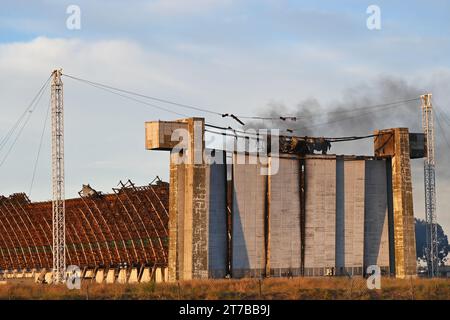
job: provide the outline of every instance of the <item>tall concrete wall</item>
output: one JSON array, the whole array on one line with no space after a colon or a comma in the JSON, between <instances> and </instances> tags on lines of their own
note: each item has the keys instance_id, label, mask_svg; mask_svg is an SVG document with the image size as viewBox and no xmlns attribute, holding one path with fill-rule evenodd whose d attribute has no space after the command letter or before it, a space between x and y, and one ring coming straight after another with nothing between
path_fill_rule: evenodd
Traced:
<instances>
[{"instance_id":1,"label":"tall concrete wall","mask_svg":"<svg viewBox=\"0 0 450 320\"><path fill-rule=\"evenodd\" d=\"M269 186L270 204L269 210L270 214L269 222L270 226L269 262L270 274L274 276L295 276L300 275L301 260L300 207L299 168L299 159L279 159L279 168L278 173L269 176L270 182Z\"/></svg>"},{"instance_id":2,"label":"tall concrete wall","mask_svg":"<svg viewBox=\"0 0 450 320\"><path fill-rule=\"evenodd\" d=\"M417 275L416 266L415 229L413 206L412 188L410 158L409 132L407 128L398 128L376 131L374 147L376 156L391 158L392 173L393 223L394 258L395 264L395 275L400 278L408 276L413 276Z\"/></svg>"},{"instance_id":3,"label":"tall concrete wall","mask_svg":"<svg viewBox=\"0 0 450 320\"><path fill-rule=\"evenodd\" d=\"M386 160L371 160L365 162L365 212L364 231L365 235L364 244L364 269L371 265L378 265L385 272L389 272L389 247L388 224L388 197L387 190L388 182L386 172Z\"/></svg>"},{"instance_id":4,"label":"tall concrete wall","mask_svg":"<svg viewBox=\"0 0 450 320\"><path fill-rule=\"evenodd\" d=\"M169 216L169 261L168 265L169 275L169 281L197 279L213 277L224 277L226 268L226 199L224 190L226 185L225 164L208 165L204 162L203 155L204 145L194 146L195 138L189 142L189 148L184 155L185 163L177 163L178 153L171 153L170 176L171 184L169 202L170 209ZM188 131L192 138L200 136L199 141L204 143L204 122L194 118L186 121Z\"/></svg>"},{"instance_id":5,"label":"tall concrete wall","mask_svg":"<svg viewBox=\"0 0 450 320\"><path fill-rule=\"evenodd\" d=\"M213 164L208 167L207 183L208 189L207 199L209 199L208 208L209 213L208 218L208 272L210 278L223 278L226 276L227 254L227 240L226 189L227 184L225 166L224 164Z\"/></svg>"},{"instance_id":6,"label":"tall concrete wall","mask_svg":"<svg viewBox=\"0 0 450 320\"><path fill-rule=\"evenodd\" d=\"M256 156L240 154L233 158L232 230L231 257L232 275L236 277L264 275L268 271L275 275L290 274L294 275L303 271L305 275L323 275L344 269L345 273L362 274L362 268L371 264L393 268L388 264L395 264L395 275L401 277L416 275L414 223L410 161L409 133L406 128L379 131L375 138L375 156L387 158L390 164L387 168L385 162L364 158L311 155L304 160L304 172L299 175L299 159L296 155L281 156L278 175L266 176L261 174L261 166ZM171 156L170 176L169 280L215 277L223 276L226 269L226 219L225 168L207 165L202 161L193 164L175 165ZM174 145L166 141L175 127L187 128L190 135L188 142L190 149L185 156L191 160L204 152L204 119L193 118L177 121L162 137L160 131L166 124L147 124L147 149L170 150ZM236 157L245 158L245 164L237 163ZM191 138L200 136L200 146L194 147L199 140Z\"/></svg>"},{"instance_id":7,"label":"tall concrete wall","mask_svg":"<svg viewBox=\"0 0 450 320\"><path fill-rule=\"evenodd\" d=\"M364 212L365 190L365 160L348 160L338 159L337 166L337 195L336 218L336 273L340 274L363 275L363 270L364 232Z\"/></svg>"},{"instance_id":8,"label":"tall concrete wall","mask_svg":"<svg viewBox=\"0 0 450 320\"><path fill-rule=\"evenodd\" d=\"M305 169L306 173L306 201L305 234L305 275L310 276L316 276L325 275L327 271L335 269L335 241L336 219L336 160L332 158L330 159L306 159Z\"/></svg>"},{"instance_id":9,"label":"tall concrete wall","mask_svg":"<svg viewBox=\"0 0 450 320\"><path fill-rule=\"evenodd\" d=\"M260 174L261 164L235 164L233 167L233 206L232 210L233 214L232 219L232 276L236 278L245 277L259 277L263 275L265 270L265 248L264 225L266 186L266 177ZM255 156L245 156L246 163L257 163ZM234 158L236 163L237 156L235 154Z\"/></svg>"},{"instance_id":10,"label":"tall concrete wall","mask_svg":"<svg viewBox=\"0 0 450 320\"><path fill-rule=\"evenodd\" d=\"M362 275L366 266L375 264L387 269L389 265L389 253L386 162L382 160L363 160L329 156L307 157L305 161L305 226L304 261L301 261L302 240L300 181L300 163L298 158L279 158L278 173L267 176L261 174L261 166L255 156L246 155L244 164L234 164L233 168L231 273L233 277L260 277L269 272L273 276L300 276L304 264L304 276L320 276L332 272L343 275ZM207 199L204 210L206 214L202 219L206 231L198 227L198 232L208 235L204 243L206 255L195 258L192 247L201 242L196 240L192 225L185 222L189 219L183 199L189 199L189 177L186 173L186 167L178 166L177 170L178 210L184 210L184 214L178 216L178 227L183 226L178 233L178 268L183 270L178 279L186 279L195 267L195 261L206 261L206 275L200 277L220 278L225 276L227 261L225 170L224 165L213 164L205 167L203 193L197 190L197 194Z\"/></svg>"}]
</instances>

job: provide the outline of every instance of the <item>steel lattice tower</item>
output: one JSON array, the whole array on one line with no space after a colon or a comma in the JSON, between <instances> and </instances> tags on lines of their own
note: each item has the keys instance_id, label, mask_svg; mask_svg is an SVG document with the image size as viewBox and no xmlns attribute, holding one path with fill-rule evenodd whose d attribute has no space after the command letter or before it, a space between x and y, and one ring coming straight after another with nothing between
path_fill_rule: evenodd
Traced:
<instances>
[{"instance_id":1,"label":"steel lattice tower","mask_svg":"<svg viewBox=\"0 0 450 320\"><path fill-rule=\"evenodd\" d=\"M51 88L52 124L52 188L53 192L52 213L53 249L53 281L55 284L62 283L65 278L66 261L65 254L65 212L64 169L64 122L63 113L64 109L63 104L63 84L61 80L61 70L54 70L52 76L53 78Z\"/></svg>"},{"instance_id":2,"label":"steel lattice tower","mask_svg":"<svg viewBox=\"0 0 450 320\"><path fill-rule=\"evenodd\" d=\"M437 228L436 205L435 165L435 143L434 124L433 111L431 99L432 95L430 94L421 95L422 105L422 124L427 144L427 156L424 163L424 176L425 198L426 230L426 256L429 277L437 276L438 266L438 251Z\"/></svg>"}]
</instances>

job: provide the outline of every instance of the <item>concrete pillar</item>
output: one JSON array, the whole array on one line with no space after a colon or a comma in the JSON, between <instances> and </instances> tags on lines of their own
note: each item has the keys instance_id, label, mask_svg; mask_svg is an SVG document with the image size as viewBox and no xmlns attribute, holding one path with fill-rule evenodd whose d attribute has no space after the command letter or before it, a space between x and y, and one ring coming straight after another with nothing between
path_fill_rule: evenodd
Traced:
<instances>
[{"instance_id":1,"label":"concrete pillar","mask_svg":"<svg viewBox=\"0 0 450 320\"><path fill-rule=\"evenodd\" d=\"M226 248L226 237L224 237L223 244L211 244L217 239L211 237L209 226L215 222L210 219L211 213L209 205L210 199L210 167L204 160L205 144L204 140L205 124L203 118L191 118L170 122L152 122L146 123L146 149L171 151L170 160L169 228L168 281L199 279L208 278L211 273L223 276L226 268L225 262L222 268L215 266L213 262L217 262L212 253L220 250L225 251L222 247ZM181 141L182 145L178 145L183 152L171 150L177 145ZM226 213L225 199L224 195L223 204L223 217ZM171 140L173 133L176 141ZM180 133L180 140L175 136ZM227 185L224 180L223 186Z\"/></svg>"},{"instance_id":2,"label":"concrete pillar","mask_svg":"<svg viewBox=\"0 0 450 320\"><path fill-rule=\"evenodd\" d=\"M107 284L111 284L115 283L115 269L112 268L108 270L106 278L106 282Z\"/></svg>"},{"instance_id":3,"label":"concrete pillar","mask_svg":"<svg viewBox=\"0 0 450 320\"><path fill-rule=\"evenodd\" d=\"M95 279L96 283L103 283L104 279L104 269L98 269L96 274Z\"/></svg>"},{"instance_id":4,"label":"concrete pillar","mask_svg":"<svg viewBox=\"0 0 450 320\"><path fill-rule=\"evenodd\" d=\"M196 118L191 118L186 120L189 137L189 144L184 156L185 164L179 164L179 153L171 153L171 182L178 180L170 190L170 205L171 235L169 235L169 276L169 280L186 280L204 278L208 278L208 265L207 234L208 228L206 186L206 166L203 161L204 139L204 119ZM178 236L173 235L175 229Z\"/></svg>"},{"instance_id":5,"label":"concrete pillar","mask_svg":"<svg viewBox=\"0 0 450 320\"><path fill-rule=\"evenodd\" d=\"M164 278L164 282L168 282L169 281L168 278L169 280L168 275L168 269L167 267L163 269Z\"/></svg>"},{"instance_id":6,"label":"concrete pillar","mask_svg":"<svg viewBox=\"0 0 450 320\"><path fill-rule=\"evenodd\" d=\"M123 284L127 283L127 269L120 269L119 272L117 281L118 283Z\"/></svg>"},{"instance_id":7,"label":"concrete pillar","mask_svg":"<svg viewBox=\"0 0 450 320\"><path fill-rule=\"evenodd\" d=\"M138 269L136 268L132 268L130 274L129 278L128 279L128 283L138 283Z\"/></svg>"},{"instance_id":8,"label":"concrete pillar","mask_svg":"<svg viewBox=\"0 0 450 320\"><path fill-rule=\"evenodd\" d=\"M160 268L156 268L155 275L155 281L156 283L160 283L164 281L163 280L162 269Z\"/></svg>"},{"instance_id":9,"label":"concrete pillar","mask_svg":"<svg viewBox=\"0 0 450 320\"><path fill-rule=\"evenodd\" d=\"M415 236L415 230L413 206L412 185L410 159L410 153L409 132L407 128L394 128L375 132L375 156L391 158L392 186L392 222L390 221L393 237L394 247L393 245L395 272L396 277L403 278L416 275L416 259Z\"/></svg>"},{"instance_id":10,"label":"concrete pillar","mask_svg":"<svg viewBox=\"0 0 450 320\"><path fill-rule=\"evenodd\" d=\"M149 267L145 267L147 268L144 268L140 281L140 283L147 283L151 281L151 271Z\"/></svg>"},{"instance_id":11,"label":"concrete pillar","mask_svg":"<svg viewBox=\"0 0 450 320\"><path fill-rule=\"evenodd\" d=\"M90 279L94 278L94 270L90 269L87 269L84 275L84 279Z\"/></svg>"}]
</instances>

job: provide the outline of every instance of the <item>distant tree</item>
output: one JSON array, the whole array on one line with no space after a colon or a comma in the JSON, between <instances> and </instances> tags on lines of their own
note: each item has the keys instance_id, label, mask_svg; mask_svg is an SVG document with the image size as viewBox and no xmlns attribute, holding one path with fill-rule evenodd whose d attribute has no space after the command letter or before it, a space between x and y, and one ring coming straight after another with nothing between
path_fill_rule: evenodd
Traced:
<instances>
[{"instance_id":1,"label":"distant tree","mask_svg":"<svg viewBox=\"0 0 450 320\"><path fill-rule=\"evenodd\" d=\"M426 237L426 228L427 224L426 221L416 218L415 221L416 250L417 258L425 259ZM440 224L437 225L438 247L438 255L440 263L444 262L450 250L450 246L448 241L448 237L445 234Z\"/></svg>"}]
</instances>

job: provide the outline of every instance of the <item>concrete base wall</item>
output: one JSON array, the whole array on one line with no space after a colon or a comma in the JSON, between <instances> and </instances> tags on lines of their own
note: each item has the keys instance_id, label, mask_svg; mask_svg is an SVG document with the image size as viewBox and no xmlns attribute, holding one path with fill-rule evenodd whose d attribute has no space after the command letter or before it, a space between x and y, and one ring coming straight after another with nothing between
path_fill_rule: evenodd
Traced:
<instances>
[{"instance_id":1,"label":"concrete base wall","mask_svg":"<svg viewBox=\"0 0 450 320\"><path fill-rule=\"evenodd\" d=\"M269 186L270 202L270 221L269 267L271 276L300 276L301 262L300 212L299 160L293 159L279 159L279 167L277 173L269 176L270 182Z\"/></svg>"},{"instance_id":2,"label":"concrete base wall","mask_svg":"<svg viewBox=\"0 0 450 320\"><path fill-rule=\"evenodd\" d=\"M104 276L104 269L98 269L96 274L95 279L96 283L103 283L105 277Z\"/></svg>"},{"instance_id":3,"label":"concrete base wall","mask_svg":"<svg viewBox=\"0 0 450 320\"><path fill-rule=\"evenodd\" d=\"M132 268L128 279L128 283L132 284L134 283L138 283L138 269L136 268Z\"/></svg>"},{"instance_id":4,"label":"concrete base wall","mask_svg":"<svg viewBox=\"0 0 450 320\"><path fill-rule=\"evenodd\" d=\"M125 269L120 269L118 275L117 279L117 283L123 284L127 283L127 270Z\"/></svg>"},{"instance_id":5,"label":"concrete base wall","mask_svg":"<svg viewBox=\"0 0 450 320\"><path fill-rule=\"evenodd\" d=\"M337 182L336 227L336 274L341 275L363 275L364 232L365 186L365 160L353 160L345 161L342 159L337 159Z\"/></svg>"},{"instance_id":6,"label":"concrete base wall","mask_svg":"<svg viewBox=\"0 0 450 320\"><path fill-rule=\"evenodd\" d=\"M115 283L115 269L109 269L106 276L106 283L109 284Z\"/></svg>"},{"instance_id":7,"label":"concrete base wall","mask_svg":"<svg viewBox=\"0 0 450 320\"><path fill-rule=\"evenodd\" d=\"M227 254L227 215L226 190L227 186L225 166L220 164L213 164L208 167L207 172L207 180L206 185L210 187L207 190L207 199L209 199L208 208L208 278L224 278L226 274Z\"/></svg>"},{"instance_id":8,"label":"concrete base wall","mask_svg":"<svg viewBox=\"0 0 450 320\"><path fill-rule=\"evenodd\" d=\"M366 161L365 199L365 221L364 226L365 230L364 253L364 269L371 265L377 265L383 269L389 270L389 248L388 225L388 204L386 166L386 160L374 160L372 161Z\"/></svg>"},{"instance_id":9,"label":"concrete base wall","mask_svg":"<svg viewBox=\"0 0 450 320\"><path fill-rule=\"evenodd\" d=\"M335 269L335 245L336 223L336 159L307 159L305 164L306 180L306 201L305 234L305 276L322 276Z\"/></svg>"},{"instance_id":10,"label":"concrete base wall","mask_svg":"<svg viewBox=\"0 0 450 320\"><path fill-rule=\"evenodd\" d=\"M234 176L233 185L232 250L232 275L234 278L249 277L260 277L264 275L265 271L265 249L264 226L264 220L266 189L266 177L260 174L261 164L252 164L257 162L256 156L245 156L245 164L235 164L233 175ZM236 154L234 163L238 162Z\"/></svg>"},{"instance_id":11,"label":"concrete base wall","mask_svg":"<svg viewBox=\"0 0 450 320\"><path fill-rule=\"evenodd\" d=\"M151 281L151 269L147 267L146 268L145 267L141 276L140 283L147 283Z\"/></svg>"},{"instance_id":12,"label":"concrete base wall","mask_svg":"<svg viewBox=\"0 0 450 320\"><path fill-rule=\"evenodd\" d=\"M164 282L163 281L163 273L161 268L156 268L155 273L155 282L158 283Z\"/></svg>"}]
</instances>

